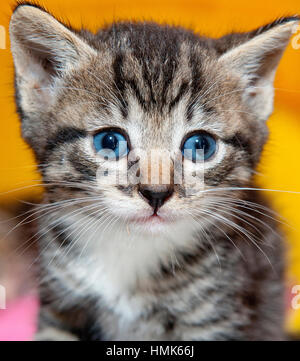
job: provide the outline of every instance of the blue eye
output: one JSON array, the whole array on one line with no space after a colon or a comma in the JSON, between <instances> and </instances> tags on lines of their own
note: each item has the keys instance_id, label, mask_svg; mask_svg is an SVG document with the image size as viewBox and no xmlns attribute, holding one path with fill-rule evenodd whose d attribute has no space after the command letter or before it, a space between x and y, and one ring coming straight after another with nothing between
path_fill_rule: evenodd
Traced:
<instances>
[{"instance_id":1,"label":"blue eye","mask_svg":"<svg viewBox=\"0 0 300 361\"><path fill-rule=\"evenodd\" d=\"M100 152L102 156L109 159L118 159L127 155L129 150L126 138L120 132L113 130L107 130L99 133L95 135L93 140L94 146L98 154Z\"/></svg>"},{"instance_id":2,"label":"blue eye","mask_svg":"<svg viewBox=\"0 0 300 361\"><path fill-rule=\"evenodd\" d=\"M216 150L216 143L215 139L211 136L205 133L199 133L193 135L187 139L186 140L182 148L182 151L183 155L194 162L198 161L197 154L197 150L199 150L203 151L203 154L204 160L208 160L211 156L212 157Z\"/></svg>"}]
</instances>

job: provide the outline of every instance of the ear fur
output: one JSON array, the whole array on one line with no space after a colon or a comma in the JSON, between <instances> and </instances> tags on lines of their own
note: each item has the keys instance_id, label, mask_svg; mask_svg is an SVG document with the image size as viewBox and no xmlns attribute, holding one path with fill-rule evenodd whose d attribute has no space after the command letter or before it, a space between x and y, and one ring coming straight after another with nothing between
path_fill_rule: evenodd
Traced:
<instances>
[{"instance_id":1,"label":"ear fur","mask_svg":"<svg viewBox=\"0 0 300 361\"><path fill-rule=\"evenodd\" d=\"M229 71L240 77L242 85L245 89L244 95L244 99L247 103L253 112L255 112L260 119L265 120L269 117L273 108L273 98L274 94L273 83L277 67L285 49L294 30L298 23L299 19L295 17L280 19L274 22L245 35L245 38L242 42L243 34L236 34L237 41L234 45L235 33L230 36L231 47L219 57L219 63Z\"/></svg>"},{"instance_id":2,"label":"ear fur","mask_svg":"<svg viewBox=\"0 0 300 361\"><path fill-rule=\"evenodd\" d=\"M54 89L53 85L56 79L68 72L79 63L86 60L92 55L97 52L74 32L57 20L43 9L31 4L21 4L15 10L11 18L9 30L10 31L11 49L13 56L15 68L16 84L17 89L23 101L23 105L32 108L26 110L33 111L35 107L47 107L52 98Z\"/></svg>"}]
</instances>

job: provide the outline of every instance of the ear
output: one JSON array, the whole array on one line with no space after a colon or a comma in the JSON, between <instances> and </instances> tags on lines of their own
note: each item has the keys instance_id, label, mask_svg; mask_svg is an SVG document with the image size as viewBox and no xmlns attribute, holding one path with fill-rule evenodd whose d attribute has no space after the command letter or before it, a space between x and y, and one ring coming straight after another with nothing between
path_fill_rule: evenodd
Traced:
<instances>
[{"instance_id":1,"label":"ear","mask_svg":"<svg viewBox=\"0 0 300 361\"><path fill-rule=\"evenodd\" d=\"M273 83L277 66L293 32L298 23L299 18L294 17L290 18L283 18L249 33L243 34L232 34L222 40L229 42L230 47L219 59L219 63L228 70L234 73L240 77L242 86L244 90L243 96L251 111L255 113L259 119L266 120L272 112L274 92Z\"/></svg>"},{"instance_id":2,"label":"ear","mask_svg":"<svg viewBox=\"0 0 300 361\"><path fill-rule=\"evenodd\" d=\"M22 104L22 111L33 111L37 108L45 109L53 99L55 88L54 83L65 74L69 72L81 62L88 60L96 52L84 40L44 10L34 5L26 4L22 4L16 8L11 18L10 25L10 32L11 48L14 60L16 81L16 90L19 98Z\"/></svg>"}]
</instances>

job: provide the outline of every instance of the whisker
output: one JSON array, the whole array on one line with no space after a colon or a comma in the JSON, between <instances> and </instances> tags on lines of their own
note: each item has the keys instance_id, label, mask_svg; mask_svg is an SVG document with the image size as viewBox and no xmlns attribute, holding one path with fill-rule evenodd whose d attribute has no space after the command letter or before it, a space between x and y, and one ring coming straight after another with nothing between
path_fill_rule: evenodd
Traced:
<instances>
[{"instance_id":1,"label":"whisker","mask_svg":"<svg viewBox=\"0 0 300 361\"><path fill-rule=\"evenodd\" d=\"M262 188L246 187L224 187L222 188L218 188L210 189L199 191L199 193L217 192L224 191L233 191L237 190L238 191L242 190L247 191L251 191L276 192L281 193L296 194L300 194L300 192L296 191L281 190L273 189Z\"/></svg>"},{"instance_id":2,"label":"whisker","mask_svg":"<svg viewBox=\"0 0 300 361\"><path fill-rule=\"evenodd\" d=\"M38 240L45 236L46 234L56 227L59 226L68 219L82 213L83 208L80 208L60 218L57 224L57 220L49 229L49 225L45 226L43 232L39 237ZM87 216L82 217L70 225L66 227L53 239L44 247L40 253L41 254L46 252L54 241L61 235L66 232L77 224L81 226L80 222L81 222L86 219L87 219L87 223L89 221L90 215L85 215ZM92 210L99 207L99 205L89 205L89 210ZM34 261L33 263L37 262L39 258L39 255ZM70 233L64 241L65 242L71 235ZM93 214L100 212L98 208ZM76 232L78 228L74 227Z\"/></svg>"},{"instance_id":3,"label":"whisker","mask_svg":"<svg viewBox=\"0 0 300 361\"><path fill-rule=\"evenodd\" d=\"M44 236L53 229L58 226L71 216L81 212L89 207L91 207L91 205L86 205L88 206L85 206L75 210L68 214L60 218L58 223L56 218L45 227L41 230L40 230L29 238L26 242L19 246L15 251L16 252L20 250L21 249L32 240L34 239L34 242L30 243L21 254L23 254L25 250L33 244L36 243ZM101 206L98 203L97 205L93 205L93 207L97 207ZM35 239L36 235L37 237L39 234L39 237ZM68 205L72 207L73 204ZM44 230L48 230L45 233ZM55 216L55 215L56 214L52 215ZM43 233L40 232L43 231Z\"/></svg>"},{"instance_id":4,"label":"whisker","mask_svg":"<svg viewBox=\"0 0 300 361\"><path fill-rule=\"evenodd\" d=\"M75 224L78 224L78 227L74 227L76 228L70 233L67 236L59 247L56 251L52 259L49 263L49 265L52 263L55 258L59 253L60 249L63 247L64 243L71 239L74 234L76 234L77 241L79 239L82 234L84 234L89 225L95 222L95 219L91 217L99 212L99 209L95 209L97 210L89 214L84 217L81 218L74 223L73 223L69 226L63 229L61 233L54 238L57 239L61 234L66 233L69 229L73 228ZM71 250L71 245L73 248L76 242L72 242L69 250L65 252L65 254L63 257L68 255L70 250ZM77 234L79 227L82 227L82 222L84 225L85 226L79 230L81 231ZM101 209L101 213L104 213L104 209ZM86 222L83 222L85 220L86 218Z\"/></svg>"},{"instance_id":5,"label":"whisker","mask_svg":"<svg viewBox=\"0 0 300 361\"><path fill-rule=\"evenodd\" d=\"M212 214L211 212L207 212L204 210L200 210L203 211L205 214L205 212L212 217L222 221L229 226L229 225L233 227L234 229L238 230L248 238L259 250L264 256L267 260L271 267L274 272L276 272L275 271L271 262L269 258L265 252L263 250L257 243L255 240L256 237L252 234L252 235L246 230L242 227L238 225L234 222L218 214Z\"/></svg>"}]
</instances>

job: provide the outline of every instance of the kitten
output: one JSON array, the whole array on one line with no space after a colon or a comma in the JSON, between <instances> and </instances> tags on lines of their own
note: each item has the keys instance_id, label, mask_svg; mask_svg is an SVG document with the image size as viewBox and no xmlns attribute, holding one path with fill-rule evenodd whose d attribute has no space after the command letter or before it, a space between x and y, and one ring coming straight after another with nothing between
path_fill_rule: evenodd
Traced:
<instances>
[{"instance_id":1,"label":"kitten","mask_svg":"<svg viewBox=\"0 0 300 361\"><path fill-rule=\"evenodd\" d=\"M266 122L273 108L273 81L276 68L297 22L297 17L283 18L251 32L230 34L218 39L203 38L186 29L143 22L119 22L102 29L95 35L86 30L77 31L56 20L50 13L35 5L24 3L16 7L10 22L11 47L14 60L16 101L24 138L34 151L45 185L44 203L39 208L39 252L41 312L37 340L284 340L283 269L283 248L274 217L267 209L268 204L253 183L252 177L268 135ZM170 182L161 182L164 169L160 162L157 182L148 181L154 162L142 167L140 153L149 154L154 148L169 154ZM178 152L182 152L184 172L178 171ZM116 168L121 179L128 176L129 182L115 182ZM183 182L174 182L176 171L183 174ZM194 176L195 184L186 180L187 174ZM198 151L202 152L202 162L197 162Z\"/></svg>"}]
</instances>

